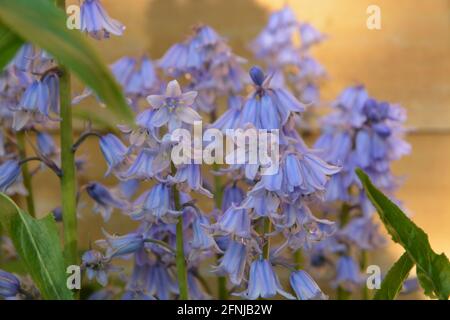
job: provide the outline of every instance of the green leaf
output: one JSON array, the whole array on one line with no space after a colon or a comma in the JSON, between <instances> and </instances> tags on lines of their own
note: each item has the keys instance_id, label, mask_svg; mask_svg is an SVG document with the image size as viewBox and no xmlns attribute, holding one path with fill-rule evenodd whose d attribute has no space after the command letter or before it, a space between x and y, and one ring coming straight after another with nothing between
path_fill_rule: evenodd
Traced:
<instances>
[{"instance_id":1,"label":"green leaf","mask_svg":"<svg viewBox=\"0 0 450 320\"><path fill-rule=\"evenodd\" d=\"M33 218L28 214L24 212L6 195L0 193L0 220L13 242L16 250L27 271L31 276L36 285L45 299L59 299L68 300L72 299L72 292L67 288L66 281L66 277L64 260L55 221L52 215L48 215L46 218L38 220Z\"/></svg>"},{"instance_id":2,"label":"green leaf","mask_svg":"<svg viewBox=\"0 0 450 320\"><path fill-rule=\"evenodd\" d=\"M11 60L15 55L23 43L20 37L18 36L8 28L1 23L0 24L0 70L2 70Z\"/></svg>"},{"instance_id":3,"label":"green leaf","mask_svg":"<svg viewBox=\"0 0 450 320\"><path fill-rule=\"evenodd\" d=\"M69 30L66 26L66 15L51 2L47 0L0 0L0 20L23 39L33 43L47 51L68 68L96 93L101 100L125 123L132 124L134 117L133 113L127 104L120 88L109 70L89 44L82 33L77 30Z\"/></svg>"},{"instance_id":4,"label":"green leaf","mask_svg":"<svg viewBox=\"0 0 450 320\"><path fill-rule=\"evenodd\" d=\"M414 263L411 259L408 253L405 252L395 264L394 264L386 275L381 285L380 289L376 292L373 298L375 300L394 300L402 288L403 283L408 277L410 271L413 267Z\"/></svg>"},{"instance_id":5,"label":"green leaf","mask_svg":"<svg viewBox=\"0 0 450 320\"><path fill-rule=\"evenodd\" d=\"M450 292L450 263L447 257L443 254L438 255L432 249L429 243L427 234L410 220L400 208L391 201L380 191L373 185L369 178L361 169L357 169L356 172L363 185L370 200L377 210L385 226L395 242L399 243L405 250L416 265L419 280L427 295L441 299L448 299Z\"/></svg>"}]
</instances>

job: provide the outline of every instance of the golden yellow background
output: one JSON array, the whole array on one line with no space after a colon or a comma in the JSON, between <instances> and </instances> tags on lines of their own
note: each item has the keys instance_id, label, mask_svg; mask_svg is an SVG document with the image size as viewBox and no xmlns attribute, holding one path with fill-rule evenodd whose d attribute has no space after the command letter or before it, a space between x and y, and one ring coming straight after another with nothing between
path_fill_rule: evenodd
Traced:
<instances>
[{"instance_id":1,"label":"golden yellow background","mask_svg":"<svg viewBox=\"0 0 450 320\"><path fill-rule=\"evenodd\" d=\"M209 24L220 33L227 37L235 52L245 57L251 57L246 45L264 27L270 10L279 9L285 3L290 5L301 20L310 22L329 36L329 40L315 50L314 54L329 72L330 80L323 86L323 99L330 101L346 86L357 83L364 83L372 96L385 100L401 103L408 111L408 126L413 132L406 137L413 147L413 153L394 165L395 172L405 178L405 184L397 194L412 215L413 220L429 234L431 243L435 250L450 255L450 39L450 0L442 0L222 0L102 0L111 16L123 22L128 27L124 36L99 43L92 41L109 64L124 55L139 55L147 51L153 59L160 58L170 45L183 39L189 31L190 26L198 22ZM49 199L37 203L38 211L43 214L57 205L56 194L48 190L58 190L58 181L45 175L39 175L34 181L34 186L46 186L37 189L35 199ZM80 235L85 245L101 236L101 219L93 217L89 206L84 209L80 224ZM104 182L105 167L95 140L82 149L90 151L87 176ZM373 256L372 262L380 264L384 271L402 254L402 248L391 243L386 250ZM366 9L371 3L381 7L382 30L368 30L366 26ZM127 218L117 215L106 227L111 232L124 232L130 229ZM97 106L92 102L84 107L99 110ZM75 89L80 90L80 85L76 84Z\"/></svg>"}]
</instances>

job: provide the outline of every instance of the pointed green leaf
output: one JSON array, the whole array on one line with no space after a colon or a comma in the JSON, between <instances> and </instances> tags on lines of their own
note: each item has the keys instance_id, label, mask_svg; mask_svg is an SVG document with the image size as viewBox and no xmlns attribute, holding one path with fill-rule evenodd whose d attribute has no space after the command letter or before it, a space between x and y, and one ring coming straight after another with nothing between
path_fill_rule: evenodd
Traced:
<instances>
[{"instance_id":1,"label":"pointed green leaf","mask_svg":"<svg viewBox=\"0 0 450 320\"><path fill-rule=\"evenodd\" d=\"M419 280L427 295L441 299L448 299L450 292L450 263L447 257L443 254L438 255L432 249L429 243L427 234L410 220L401 209L390 200L380 191L373 185L369 178L361 169L357 169L356 172L363 185L366 192L373 205L377 210L383 223L395 242L399 243L406 251L416 265Z\"/></svg>"},{"instance_id":2,"label":"pointed green leaf","mask_svg":"<svg viewBox=\"0 0 450 320\"><path fill-rule=\"evenodd\" d=\"M38 220L33 218L28 214L24 212L6 195L0 193L0 221L12 240L16 250L27 271L31 276L36 285L45 299L69 300L72 299L72 292L67 288L65 266L59 237L54 219L52 215L48 215L46 218Z\"/></svg>"},{"instance_id":3,"label":"pointed green leaf","mask_svg":"<svg viewBox=\"0 0 450 320\"><path fill-rule=\"evenodd\" d=\"M409 256L409 254L405 252L395 264L391 268L384 278L380 288L375 294L373 298L375 300L394 300L402 288L403 283L408 277L410 271L413 267L414 263Z\"/></svg>"},{"instance_id":4,"label":"pointed green leaf","mask_svg":"<svg viewBox=\"0 0 450 320\"><path fill-rule=\"evenodd\" d=\"M15 55L18 50L21 46L23 42L19 36L18 36L8 28L1 23L0 24L0 72L8 64Z\"/></svg>"},{"instance_id":5,"label":"pointed green leaf","mask_svg":"<svg viewBox=\"0 0 450 320\"><path fill-rule=\"evenodd\" d=\"M37 45L50 53L59 61L66 66L97 94L100 99L124 122L131 124L134 118L133 112L126 103L125 99L119 86L113 77L109 69L101 60L89 44L82 33L76 30L69 30L66 26L66 16L64 12L56 7L53 2L46 0L13 0L0 0L0 20L22 38Z\"/></svg>"}]
</instances>

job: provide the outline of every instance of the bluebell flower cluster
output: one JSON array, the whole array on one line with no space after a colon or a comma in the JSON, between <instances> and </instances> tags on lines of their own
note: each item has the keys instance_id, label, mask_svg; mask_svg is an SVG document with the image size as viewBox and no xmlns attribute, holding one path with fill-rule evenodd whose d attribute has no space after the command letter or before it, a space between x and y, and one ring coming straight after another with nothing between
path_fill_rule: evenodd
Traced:
<instances>
[{"instance_id":1,"label":"bluebell flower cluster","mask_svg":"<svg viewBox=\"0 0 450 320\"><path fill-rule=\"evenodd\" d=\"M268 23L258 35L251 43L251 48L256 58L264 62L269 72L274 74L272 82L272 86L283 87L289 87L293 89L299 100L311 106L315 106L319 105L320 99L320 84L326 77L326 72L323 66L311 56L310 49L324 41L327 37L316 29L309 23L299 21L291 8L286 5L285 7L272 13L269 18Z\"/></svg>"},{"instance_id":2,"label":"bluebell flower cluster","mask_svg":"<svg viewBox=\"0 0 450 320\"><path fill-rule=\"evenodd\" d=\"M187 38L184 42L174 44L164 55L159 61L158 65L167 75L177 78L183 76L188 80L189 84L188 88L198 92L198 96L196 102L196 109L209 113L214 111L217 107L217 98L223 96L235 96L239 94L248 80L241 66L246 60L234 54L224 38L217 33L214 29L206 25L198 25L193 28L192 35Z\"/></svg>"},{"instance_id":3,"label":"bluebell flower cluster","mask_svg":"<svg viewBox=\"0 0 450 320\"><path fill-rule=\"evenodd\" d=\"M358 263L354 261L355 257L361 259L365 251L372 250L382 247L385 243L372 216L375 210L365 194L355 173L357 167L362 168L379 188L392 197L394 192L400 183L392 173L391 163L410 153L410 146L404 139L405 129L403 125L406 118L405 110L398 105L376 100L370 96L364 86L356 85L345 89L333 104L334 111L322 119L322 133L315 145L324 159L331 163L342 166L342 170L331 178L327 185L325 199L330 206L332 210L336 210L336 205L341 208L336 214L340 222L339 230L335 235L335 241L342 244L332 254L336 253L343 256L339 258L336 264L337 277L336 282L348 291L355 291L360 283Z\"/></svg>"},{"instance_id":4,"label":"bluebell flower cluster","mask_svg":"<svg viewBox=\"0 0 450 320\"><path fill-rule=\"evenodd\" d=\"M232 117L239 121L230 121L231 112L226 112L212 125L222 130L241 128L252 126L258 129L280 130L280 160L278 172L264 175L264 168L257 165L234 165L222 172L231 172L232 182L225 190L223 212L211 228L217 236L229 236L229 241L219 265L215 268L215 272L228 275L233 285L245 285L243 279L248 279L247 289L239 295L245 298L254 299L259 297L270 298L278 294L291 298L295 298L282 289L277 276L273 268L283 253L284 249L289 248L294 251L311 249L313 245L331 236L335 230L334 222L315 217L307 207L310 202L319 201L325 193L329 177L340 172L340 167L328 164L317 155L317 151L308 148L299 135L295 133L295 119L305 110L305 106L296 99L287 89L271 85L272 78L265 75L260 67L252 67L249 73L254 85L254 91L244 100L242 108L233 110ZM325 298L313 280L304 276L300 281L298 275L291 282L294 291L301 292L300 286L306 282L313 292L307 298ZM285 240L264 256L264 248L275 235L282 235ZM238 185L239 179L250 183L250 189L246 194ZM260 226L267 222L273 226L273 230L260 231ZM306 299L307 295L302 293L297 297ZM250 266L249 273L243 272Z\"/></svg>"}]
</instances>

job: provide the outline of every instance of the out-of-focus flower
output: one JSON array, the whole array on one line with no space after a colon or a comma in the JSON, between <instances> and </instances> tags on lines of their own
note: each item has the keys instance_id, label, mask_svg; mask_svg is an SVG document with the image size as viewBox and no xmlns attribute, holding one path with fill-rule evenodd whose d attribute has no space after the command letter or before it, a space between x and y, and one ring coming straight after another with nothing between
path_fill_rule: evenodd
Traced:
<instances>
[{"instance_id":1,"label":"out-of-focus flower","mask_svg":"<svg viewBox=\"0 0 450 320\"><path fill-rule=\"evenodd\" d=\"M0 269L0 297L5 298L10 298L14 297L19 293L20 293L21 288L20 281L16 276L8 272L4 271Z\"/></svg>"},{"instance_id":2,"label":"out-of-focus flower","mask_svg":"<svg viewBox=\"0 0 450 320\"><path fill-rule=\"evenodd\" d=\"M352 257L348 256L341 256L338 260L336 270L336 278L333 284L336 286L341 286L345 291L353 292L358 289L361 284L363 279L360 273L359 267L356 261Z\"/></svg>"},{"instance_id":3,"label":"out-of-focus flower","mask_svg":"<svg viewBox=\"0 0 450 320\"><path fill-rule=\"evenodd\" d=\"M36 79L25 91L18 105L14 110L13 128L17 131L22 129L31 121L44 122L49 119L50 97L49 89L46 84Z\"/></svg>"},{"instance_id":4,"label":"out-of-focus flower","mask_svg":"<svg viewBox=\"0 0 450 320\"><path fill-rule=\"evenodd\" d=\"M111 18L107 13L101 4L99 0L85 0L82 5L80 10L81 16L81 31L85 32L98 40L102 39L109 38L111 33L112 34L117 36L121 36L125 30L125 26L118 21Z\"/></svg>"},{"instance_id":5,"label":"out-of-focus flower","mask_svg":"<svg viewBox=\"0 0 450 320\"><path fill-rule=\"evenodd\" d=\"M300 35L302 43L302 48L306 49L310 47L323 41L325 37L325 36L309 23L301 23L300 26Z\"/></svg>"},{"instance_id":6,"label":"out-of-focus flower","mask_svg":"<svg viewBox=\"0 0 450 320\"><path fill-rule=\"evenodd\" d=\"M9 160L0 165L0 192L6 192L6 191L10 186L16 182L19 177L21 173L19 162L15 160Z\"/></svg>"},{"instance_id":7,"label":"out-of-focus flower","mask_svg":"<svg viewBox=\"0 0 450 320\"><path fill-rule=\"evenodd\" d=\"M120 199L112 195L110 191L106 187L99 183L94 182L87 184L86 190L89 195L95 202L94 212L99 212L105 221L108 221L114 208L126 210L128 205L127 205L126 201Z\"/></svg>"},{"instance_id":8,"label":"out-of-focus flower","mask_svg":"<svg viewBox=\"0 0 450 320\"><path fill-rule=\"evenodd\" d=\"M290 281L291 287L293 288L299 300L323 300L328 298L321 290L315 281L311 277L308 273L302 270L291 272Z\"/></svg>"},{"instance_id":9,"label":"out-of-focus flower","mask_svg":"<svg viewBox=\"0 0 450 320\"><path fill-rule=\"evenodd\" d=\"M97 241L97 245L107 249L106 253L106 257L109 258L124 256L126 256L136 252L143 248L145 241L143 234L139 232L134 232L123 236L119 236L111 235L105 232L106 239Z\"/></svg>"},{"instance_id":10,"label":"out-of-focus flower","mask_svg":"<svg viewBox=\"0 0 450 320\"><path fill-rule=\"evenodd\" d=\"M42 154L43 156L50 157L56 154L57 153L57 149L54 141L52 137L48 134L44 132L39 132L36 138L37 142L37 146L39 150Z\"/></svg>"}]
</instances>

